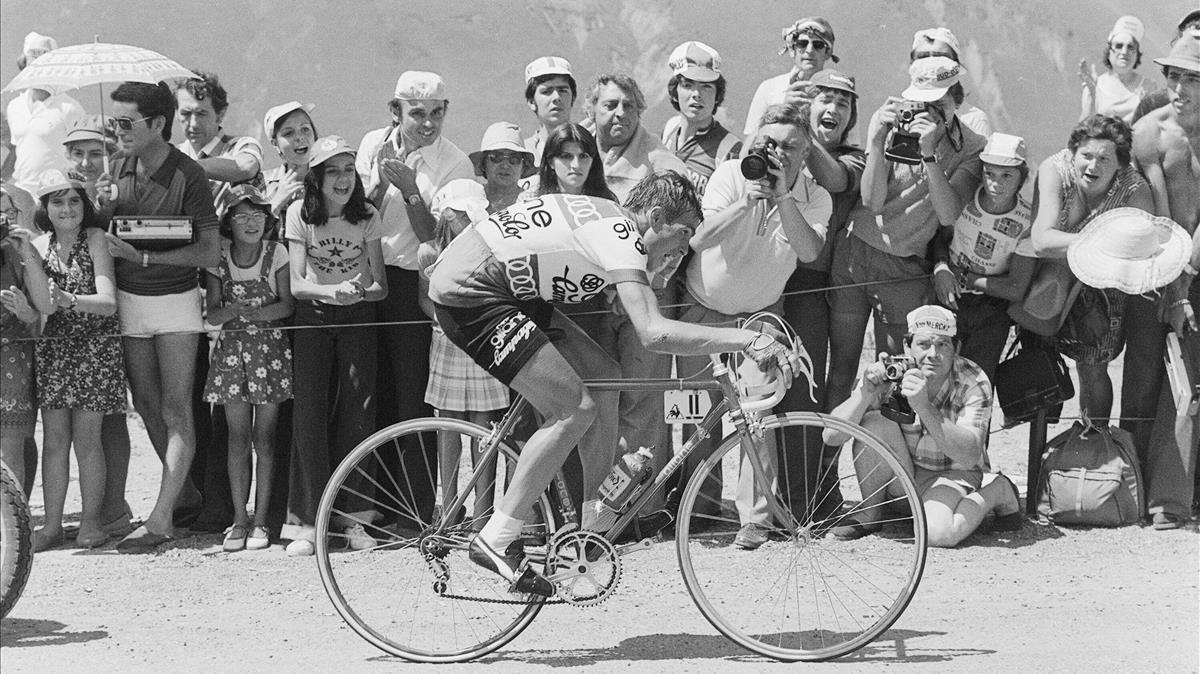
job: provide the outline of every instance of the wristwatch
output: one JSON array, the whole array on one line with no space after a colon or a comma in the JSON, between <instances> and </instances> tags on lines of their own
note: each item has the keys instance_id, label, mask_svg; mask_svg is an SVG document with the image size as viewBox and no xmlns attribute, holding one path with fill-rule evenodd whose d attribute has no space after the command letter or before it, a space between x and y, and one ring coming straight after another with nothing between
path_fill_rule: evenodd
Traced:
<instances>
[{"instance_id":1,"label":"wristwatch","mask_svg":"<svg viewBox=\"0 0 1200 674\"><path fill-rule=\"evenodd\" d=\"M403 197L406 204L410 206L417 206L422 204L423 202L421 195L418 193L414 193Z\"/></svg>"}]
</instances>

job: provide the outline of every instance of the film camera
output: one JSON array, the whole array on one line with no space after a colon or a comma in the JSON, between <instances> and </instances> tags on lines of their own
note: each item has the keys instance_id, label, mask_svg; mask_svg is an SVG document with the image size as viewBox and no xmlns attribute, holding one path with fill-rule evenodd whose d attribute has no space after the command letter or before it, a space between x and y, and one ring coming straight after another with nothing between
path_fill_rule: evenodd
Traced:
<instances>
[{"instance_id":1,"label":"film camera","mask_svg":"<svg viewBox=\"0 0 1200 674\"><path fill-rule=\"evenodd\" d=\"M740 171L747 180L759 180L766 177L774 184L774 177L769 173L769 169L776 165L776 161L768 154L769 150L776 148L778 143L772 138L768 137L756 143L749 149L745 157L740 160Z\"/></svg>"},{"instance_id":2,"label":"film camera","mask_svg":"<svg viewBox=\"0 0 1200 674\"><path fill-rule=\"evenodd\" d=\"M909 403L897 386L893 386L890 396L882 403L880 411L883 416L898 423L905 424L915 423L916 416ZM888 356L882 361L885 369L884 376L886 381L894 383L901 381L908 370L916 367L916 360L906 355Z\"/></svg>"},{"instance_id":3,"label":"film camera","mask_svg":"<svg viewBox=\"0 0 1200 674\"><path fill-rule=\"evenodd\" d=\"M0 213L0 240L7 238L9 236L11 229L11 223L9 217L6 213Z\"/></svg>"},{"instance_id":4,"label":"film camera","mask_svg":"<svg viewBox=\"0 0 1200 674\"><path fill-rule=\"evenodd\" d=\"M919 137L907 130L908 125L921 113L930 110L930 105L924 102L906 100L898 101L895 105L896 125L889 144L885 151L885 158L891 161L911 165L920 164L922 158L919 142Z\"/></svg>"}]
</instances>

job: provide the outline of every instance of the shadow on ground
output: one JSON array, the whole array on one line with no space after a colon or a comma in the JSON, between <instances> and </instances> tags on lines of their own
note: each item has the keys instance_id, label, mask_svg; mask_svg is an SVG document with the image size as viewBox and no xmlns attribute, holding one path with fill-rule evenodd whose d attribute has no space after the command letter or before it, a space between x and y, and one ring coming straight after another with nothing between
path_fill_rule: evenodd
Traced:
<instances>
[{"instance_id":1,"label":"shadow on ground","mask_svg":"<svg viewBox=\"0 0 1200 674\"><path fill-rule=\"evenodd\" d=\"M108 638L110 633L103 630L69 631L66 624L53 620L31 619L3 619L3 648L51 646L82 643Z\"/></svg>"}]
</instances>

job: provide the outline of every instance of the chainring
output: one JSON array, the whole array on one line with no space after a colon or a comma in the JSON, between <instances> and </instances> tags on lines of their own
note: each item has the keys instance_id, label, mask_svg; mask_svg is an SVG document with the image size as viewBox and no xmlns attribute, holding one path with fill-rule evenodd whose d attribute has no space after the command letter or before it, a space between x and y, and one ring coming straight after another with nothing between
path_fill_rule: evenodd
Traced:
<instances>
[{"instance_id":1,"label":"chainring","mask_svg":"<svg viewBox=\"0 0 1200 674\"><path fill-rule=\"evenodd\" d=\"M591 531L573 530L555 535L548 546L547 565L547 576L557 586L557 598L567 604L580 607L591 606L601 603L613 594L619 583L622 573L622 564L615 546L603 536Z\"/></svg>"}]
</instances>

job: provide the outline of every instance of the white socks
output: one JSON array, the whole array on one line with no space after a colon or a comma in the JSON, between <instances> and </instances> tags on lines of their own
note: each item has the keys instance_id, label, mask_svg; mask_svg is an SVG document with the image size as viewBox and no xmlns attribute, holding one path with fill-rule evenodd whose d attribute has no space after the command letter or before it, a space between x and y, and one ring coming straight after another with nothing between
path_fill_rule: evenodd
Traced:
<instances>
[{"instance_id":1,"label":"white socks","mask_svg":"<svg viewBox=\"0 0 1200 674\"><path fill-rule=\"evenodd\" d=\"M502 554L509 544L518 538L521 532L524 521L509 516L498 509L489 519L479 534L480 539L495 551Z\"/></svg>"}]
</instances>

